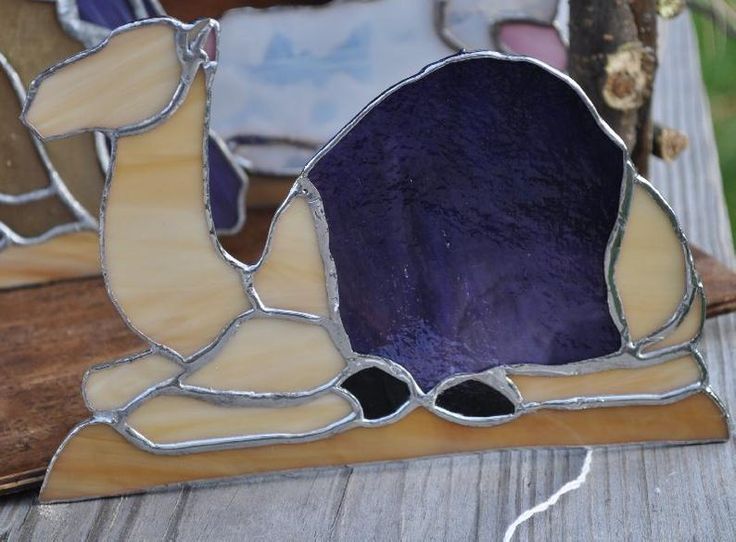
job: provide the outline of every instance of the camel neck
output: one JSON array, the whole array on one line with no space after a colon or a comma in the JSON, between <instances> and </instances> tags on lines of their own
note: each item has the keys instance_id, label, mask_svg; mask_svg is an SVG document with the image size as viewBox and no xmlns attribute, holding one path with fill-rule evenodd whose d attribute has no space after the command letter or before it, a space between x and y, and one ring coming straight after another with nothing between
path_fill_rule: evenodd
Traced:
<instances>
[{"instance_id":1,"label":"camel neck","mask_svg":"<svg viewBox=\"0 0 736 542\"><path fill-rule=\"evenodd\" d=\"M107 285L123 314L139 329L155 340L186 358L213 340L225 325L249 306L243 287L240 273L224 260L210 232L211 223L205 210L204 151L207 88L204 74L199 71L183 103L173 115L154 129L138 135L122 138L118 142L115 167L105 202L103 260Z\"/></svg>"}]
</instances>

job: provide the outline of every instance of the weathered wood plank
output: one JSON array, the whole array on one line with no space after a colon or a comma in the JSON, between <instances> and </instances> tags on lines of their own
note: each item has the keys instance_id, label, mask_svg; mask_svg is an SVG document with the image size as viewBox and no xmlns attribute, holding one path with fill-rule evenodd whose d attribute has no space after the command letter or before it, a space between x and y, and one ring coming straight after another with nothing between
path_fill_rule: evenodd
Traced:
<instances>
[{"instance_id":1,"label":"weathered wood plank","mask_svg":"<svg viewBox=\"0 0 736 542\"><path fill-rule=\"evenodd\" d=\"M27 494L5 498L0 506L0 533L8 533L9 539L40 540L68 538L218 540L304 539L433 540L500 539L518 515L542 502L579 475L585 460L585 450L529 450L496 452L470 456L255 477L209 487L64 505L32 506ZM562 496L556 504L519 525L514 540L733 540L736 536L735 446L733 440L729 444L672 448L599 449L593 452L590 472L580 487ZM703 96L693 34L687 16L668 24L654 117L689 134L692 147L672 165L653 164L653 179L677 210L689 238L731 266L735 264L729 225L725 214L709 116ZM713 386L728 403L734 403L736 385L730 365L736 352L736 317L724 316L707 323L704 343Z\"/></svg>"}]
</instances>

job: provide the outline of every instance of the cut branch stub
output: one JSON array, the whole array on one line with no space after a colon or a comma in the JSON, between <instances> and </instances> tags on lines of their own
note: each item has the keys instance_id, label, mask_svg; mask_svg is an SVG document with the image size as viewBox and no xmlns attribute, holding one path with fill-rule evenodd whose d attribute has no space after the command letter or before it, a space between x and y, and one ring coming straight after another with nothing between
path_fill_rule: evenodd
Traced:
<instances>
[{"instance_id":1,"label":"cut branch stub","mask_svg":"<svg viewBox=\"0 0 736 542\"><path fill-rule=\"evenodd\" d=\"M608 123L619 135L629 149L639 172L646 176L652 141L650 114L651 89L656 69L656 0L618 0L607 2L595 2L591 0L570 0L570 18L569 72L591 99L599 112Z\"/></svg>"},{"instance_id":2,"label":"cut branch stub","mask_svg":"<svg viewBox=\"0 0 736 542\"><path fill-rule=\"evenodd\" d=\"M657 13L662 17L666 19L671 19L682 13L686 4L685 0L657 0Z\"/></svg>"},{"instance_id":3,"label":"cut branch stub","mask_svg":"<svg viewBox=\"0 0 736 542\"><path fill-rule=\"evenodd\" d=\"M652 154L668 162L672 161L678 157L687 147L689 143L687 135L679 130L656 124L653 129Z\"/></svg>"},{"instance_id":4,"label":"cut branch stub","mask_svg":"<svg viewBox=\"0 0 736 542\"><path fill-rule=\"evenodd\" d=\"M628 111L637 109L643 105L651 94L652 86L656 64L656 57L654 52L651 48L643 46L639 41L624 43L613 53L608 55L605 68L606 76L602 92L604 100L609 107L622 111Z\"/></svg>"}]
</instances>

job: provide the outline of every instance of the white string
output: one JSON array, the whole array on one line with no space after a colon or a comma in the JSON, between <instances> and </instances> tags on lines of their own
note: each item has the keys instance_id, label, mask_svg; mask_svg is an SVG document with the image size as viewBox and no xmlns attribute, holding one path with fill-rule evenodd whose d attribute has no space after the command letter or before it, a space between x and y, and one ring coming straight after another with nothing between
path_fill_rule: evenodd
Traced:
<instances>
[{"instance_id":1,"label":"white string","mask_svg":"<svg viewBox=\"0 0 736 542\"><path fill-rule=\"evenodd\" d=\"M503 542L510 542L518 527L533 516L543 512L555 505L561 496L569 492L576 490L584 484L591 467L593 449L588 448L580 472L576 478L567 482L546 500L525 511L516 518L507 528L503 538Z\"/></svg>"}]
</instances>

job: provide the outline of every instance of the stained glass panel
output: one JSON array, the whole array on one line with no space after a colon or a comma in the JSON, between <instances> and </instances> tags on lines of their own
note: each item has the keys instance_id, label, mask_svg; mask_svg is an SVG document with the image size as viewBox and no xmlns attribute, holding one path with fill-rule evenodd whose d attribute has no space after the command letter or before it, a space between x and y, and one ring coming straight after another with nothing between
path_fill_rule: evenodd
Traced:
<instances>
[{"instance_id":1,"label":"stained glass panel","mask_svg":"<svg viewBox=\"0 0 736 542\"><path fill-rule=\"evenodd\" d=\"M224 252L213 233L205 169L208 99L215 68L203 47L217 26L207 21L191 25L160 19L115 30L109 44L42 74L32 86L25 117L43 136L58 134L53 110L76 105L65 86L89 88L84 111L63 121L69 134L96 128L95 101L108 108L116 166L102 211L104 270L109 292L125 321L147 341L158 361L146 355L94 369L87 377L85 392L93 417L75 429L56 455L43 490L43 499L56 500L140 490L157 485L271 470L482 450L495 447L715 441L728 438L727 416L710 390L696 342L702 315L702 291L689 250L671 210L647 181L636 174L619 138L602 122L577 86L539 62L484 53L465 53L436 62L377 97L307 164L273 223L264 255L254 266L240 263ZM161 55L142 55L163 29L173 34L170 49L186 44L173 103L161 106L161 90L171 88L155 78L140 88L131 108L111 103L89 62L107 52L120 65L143 58L155 67ZM125 372L125 394L108 393L116 371ZM92 466L83 458L110 454ZM140 120L157 103L163 111ZM71 67L74 79L59 77Z\"/></svg>"}]
</instances>

